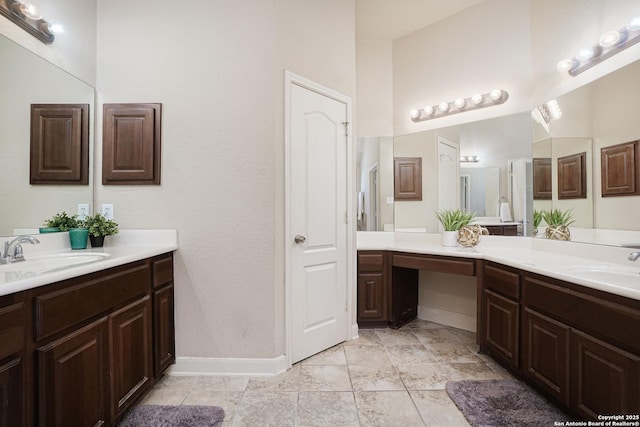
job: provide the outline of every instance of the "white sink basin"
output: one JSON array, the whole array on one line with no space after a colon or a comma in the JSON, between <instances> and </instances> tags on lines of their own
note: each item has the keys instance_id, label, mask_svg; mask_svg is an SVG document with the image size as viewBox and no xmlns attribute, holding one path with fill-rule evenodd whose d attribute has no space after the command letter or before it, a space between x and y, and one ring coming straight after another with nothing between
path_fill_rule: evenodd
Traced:
<instances>
[{"instance_id":1,"label":"white sink basin","mask_svg":"<svg viewBox=\"0 0 640 427\"><path fill-rule=\"evenodd\" d=\"M640 286L640 268L636 268L614 265L574 265L563 267L568 273L577 276L598 281L616 284L623 283L638 283Z\"/></svg>"},{"instance_id":2,"label":"white sink basin","mask_svg":"<svg viewBox=\"0 0 640 427\"><path fill-rule=\"evenodd\" d=\"M109 258L110 254L97 252L65 252L29 257L26 261L0 265L0 275L2 275L5 282L34 276L40 274L67 268L84 264L92 263Z\"/></svg>"}]
</instances>

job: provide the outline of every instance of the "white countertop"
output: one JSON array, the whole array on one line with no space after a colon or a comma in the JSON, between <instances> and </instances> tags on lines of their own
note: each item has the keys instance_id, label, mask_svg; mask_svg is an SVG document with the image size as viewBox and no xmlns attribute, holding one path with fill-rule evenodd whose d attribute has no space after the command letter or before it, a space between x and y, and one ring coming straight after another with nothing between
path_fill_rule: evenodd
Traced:
<instances>
[{"instance_id":1,"label":"white countertop","mask_svg":"<svg viewBox=\"0 0 640 427\"><path fill-rule=\"evenodd\" d=\"M89 243L87 249L79 250L71 250L68 233L64 232L34 235L41 243L33 245L26 243L22 245L26 261L7 265L7 269L11 267L14 271L3 271L4 266L0 265L0 296L10 294L106 269L177 250L178 244L176 230L121 230L117 235L106 237L104 248L91 248ZM94 262L67 267L41 273L35 273L29 270L29 259L55 254L75 255L89 253L108 253L108 258ZM4 241L13 239L10 237L0 238L0 248L4 248ZM15 271L18 264L22 270Z\"/></svg>"},{"instance_id":2,"label":"white countertop","mask_svg":"<svg viewBox=\"0 0 640 427\"><path fill-rule=\"evenodd\" d=\"M440 234L384 232L357 232L357 250L383 250L484 259L550 277L638 300L640 300L640 261L634 262L627 260L628 256L634 249L533 238L509 236L482 236L480 243L473 248L455 247L442 247Z\"/></svg>"}]
</instances>

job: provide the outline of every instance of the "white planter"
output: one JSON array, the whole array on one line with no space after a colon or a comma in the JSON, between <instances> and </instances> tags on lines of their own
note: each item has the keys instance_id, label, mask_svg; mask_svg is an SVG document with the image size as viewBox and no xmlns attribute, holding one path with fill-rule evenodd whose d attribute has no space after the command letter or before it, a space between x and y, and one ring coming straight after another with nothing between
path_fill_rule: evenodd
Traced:
<instances>
[{"instance_id":1,"label":"white planter","mask_svg":"<svg viewBox=\"0 0 640 427\"><path fill-rule=\"evenodd\" d=\"M456 247L457 245L457 236L458 232L456 231L444 231L442 235L442 246L449 247Z\"/></svg>"}]
</instances>

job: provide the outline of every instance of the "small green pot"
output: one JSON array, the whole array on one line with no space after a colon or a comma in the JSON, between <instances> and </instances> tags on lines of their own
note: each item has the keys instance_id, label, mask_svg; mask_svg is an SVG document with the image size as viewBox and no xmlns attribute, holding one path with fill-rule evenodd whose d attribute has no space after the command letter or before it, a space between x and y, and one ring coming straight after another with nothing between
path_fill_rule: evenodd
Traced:
<instances>
[{"instance_id":1,"label":"small green pot","mask_svg":"<svg viewBox=\"0 0 640 427\"><path fill-rule=\"evenodd\" d=\"M88 232L88 228L72 228L69 230L69 234L71 249L86 249L87 245L89 230Z\"/></svg>"},{"instance_id":2,"label":"small green pot","mask_svg":"<svg viewBox=\"0 0 640 427\"><path fill-rule=\"evenodd\" d=\"M42 234L49 233L60 232L61 231L59 227L40 227L39 229L39 233Z\"/></svg>"}]
</instances>

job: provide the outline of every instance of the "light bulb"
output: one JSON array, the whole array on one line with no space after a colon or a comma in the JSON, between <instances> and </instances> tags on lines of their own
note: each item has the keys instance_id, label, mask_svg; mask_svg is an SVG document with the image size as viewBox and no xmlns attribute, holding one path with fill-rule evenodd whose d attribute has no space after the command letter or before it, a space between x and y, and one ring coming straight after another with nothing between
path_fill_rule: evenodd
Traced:
<instances>
[{"instance_id":1,"label":"light bulb","mask_svg":"<svg viewBox=\"0 0 640 427\"><path fill-rule=\"evenodd\" d=\"M420 112L416 109L412 109L410 113L411 118L414 119L418 118L420 116Z\"/></svg>"},{"instance_id":2,"label":"light bulb","mask_svg":"<svg viewBox=\"0 0 640 427\"><path fill-rule=\"evenodd\" d=\"M51 24L50 27L50 31L55 34L59 34L64 33L64 27L60 24Z\"/></svg>"},{"instance_id":3,"label":"light bulb","mask_svg":"<svg viewBox=\"0 0 640 427\"><path fill-rule=\"evenodd\" d=\"M424 113L428 116L431 116L434 112L434 110L432 106L427 106L423 108Z\"/></svg>"},{"instance_id":4,"label":"light bulb","mask_svg":"<svg viewBox=\"0 0 640 427\"><path fill-rule=\"evenodd\" d=\"M444 113L448 111L449 109L449 104L446 102L442 102L438 105L438 109L442 112Z\"/></svg>"},{"instance_id":5,"label":"light bulb","mask_svg":"<svg viewBox=\"0 0 640 427\"><path fill-rule=\"evenodd\" d=\"M493 101L499 101L502 96L502 90L496 89L495 89L490 92L490 96Z\"/></svg>"},{"instance_id":6,"label":"light bulb","mask_svg":"<svg viewBox=\"0 0 640 427\"><path fill-rule=\"evenodd\" d=\"M456 108L461 109L465 107L466 103L466 102L463 98L459 98L454 101L454 106L455 104Z\"/></svg>"},{"instance_id":7,"label":"light bulb","mask_svg":"<svg viewBox=\"0 0 640 427\"><path fill-rule=\"evenodd\" d=\"M557 65L557 70L561 72L569 72L576 68L578 64L576 60L572 59L562 59Z\"/></svg>"},{"instance_id":8,"label":"light bulb","mask_svg":"<svg viewBox=\"0 0 640 427\"><path fill-rule=\"evenodd\" d=\"M20 12L26 17L32 20L36 21L42 19L43 16L35 5L27 3L24 3L20 5Z\"/></svg>"},{"instance_id":9,"label":"light bulb","mask_svg":"<svg viewBox=\"0 0 640 427\"><path fill-rule=\"evenodd\" d=\"M640 15L639 15L632 18L626 28L629 31L639 31L640 29Z\"/></svg>"},{"instance_id":10,"label":"light bulb","mask_svg":"<svg viewBox=\"0 0 640 427\"><path fill-rule=\"evenodd\" d=\"M595 55L595 49L590 47L591 48L586 48L580 49L580 50L576 56L577 59L581 61L585 61L590 59L594 57Z\"/></svg>"},{"instance_id":11,"label":"light bulb","mask_svg":"<svg viewBox=\"0 0 640 427\"><path fill-rule=\"evenodd\" d=\"M609 31L603 34L600 38L599 43L603 48L607 48L615 46L623 42L625 38L624 32L614 30L613 31Z\"/></svg>"},{"instance_id":12,"label":"light bulb","mask_svg":"<svg viewBox=\"0 0 640 427\"><path fill-rule=\"evenodd\" d=\"M479 105L483 100L483 96L480 94L476 94L471 97L471 100L474 105Z\"/></svg>"}]
</instances>

